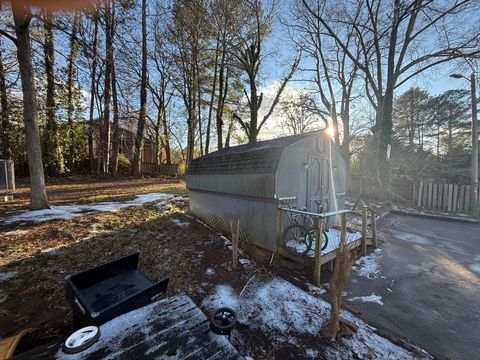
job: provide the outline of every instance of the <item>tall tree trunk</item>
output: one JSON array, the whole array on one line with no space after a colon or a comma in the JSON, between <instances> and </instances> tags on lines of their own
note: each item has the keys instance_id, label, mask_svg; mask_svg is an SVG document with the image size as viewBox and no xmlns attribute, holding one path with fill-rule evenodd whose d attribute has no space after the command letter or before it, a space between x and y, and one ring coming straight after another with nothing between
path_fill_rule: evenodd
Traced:
<instances>
[{"instance_id":1,"label":"tall tree trunk","mask_svg":"<svg viewBox=\"0 0 480 360\"><path fill-rule=\"evenodd\" d=\"M119 109L116 77L116 73L113 44L112 45L112 49L109 54L111 57L110 61L112 68L111 81L112 79L112 89L113 111L113 138L112 161L112 176L117 178L118 174L118 156L120 148L120 138L119 115ZM112 9L111 24L110 30L112 40L114 37L116 16L115 15L115 0L112 0Z\"/></svg>"},{"instance_id":2,"label":"tall tree trunk","mask_svg":"<svg viewBox=\"0 0 480 360\"><path fill-rule=\"evenodd\" d=\"M171 165L171 160L170 139L170 133L167 121L166 114L166 109L163 109L162 123L163 131L163 143L165 150L166 163Z\"/></svg>"},{"instance_id":3,"label":"tall tree trunk","mask_svg":"<svg viewBox=\"0 0 480 360\"><path fill-rule=\"evenodd\" d=\"M107 0L105 4L105 29L106 39L105 44L106 48L105 75L104 98L104 106L103 123L100 128L101 138L101 163L99 175L103 175L108 171L109 161L110 135L110 107L112 67L112 58L111 54L113 50L111 27L111 8L112 6L111 1Z\"/></svg>"},{"instance_id":4,"label":"tall tree trunk","mask_svg":"<svg viewBox=\"0 0 480 360\"><path fill-rule=\"evenodd\" d=\"M7 160L11 158L10 132L11 131L10 126L8 115L8 106L6 84L5 72L3 64L2 47L1 40L0 43L0 94L1 116L1 123L0 138L2 145L2 158Z\"/></svg>"},{"instance_id":5,"label":"tall tree trunk","mask_svg":"<svg viewBox=\"0 0 480 360\"><path fill-rule=\"evenodd\" d=\"M219 150L223 148L223 116L224 106L228 89L228 68L225 67L225 54L226 50L224 49L220 66L219 73L219 91L217 104L216 119L217 141L217 147Z\"/></svg>"},{"instance_id":6,"label":"tall tree trunk","mask_svg":"<svg viewBox=\"0 0 480 360\"><path fill-rule=\"evenodd\" d=\"M147 25L146 20L147 2L146 0L142 0L142 62L141 77L140 100L140 110L137 131L135 141L135 149L132 166L132 175L137 177L141 175L141 157L144 145L144 131L146 119L147 83Z\"/></svg>"},{"instance_id":7,"label":"tall tree trunk","mask_svg":"<svg viewBox=\"0 0 480 360\"><path fill-rule=\"evenodd\" d=\"M250 120L249 129L248 133L249 143L253 143L257 141L258 133L257 126L258 128L258 110L260 106L260 102L257 93L257 89L254 75L251 75L249 80L250 84Z\"/></svg>"},{"instance_id":8,"label":"tall tree trunk","mask_svg":"<svg viewBox=\"0 0 480 360\"><path fill-rule=\"evenodd\" d=\"M188 113L187 124L187 145L186 162L187 164L192 160L194 155L195 138L196 120L194 107L195 109L195 101L190 101L190 105L188 109L187 108Z\"/></svg>"},{"instance_id":9,"label":"tall tree trunk","mask_svg":"<svg viewBox=\"0 0 480 360\"><path fill-rule=\"evenodd\" d=\"M215 49L214 70L214 74L212 88L210 101L209 105L209 109L207 123L206 141L205 146L205 154L209 153L211 127L211 123L213 110L213 106L215 97L217 81L218 62L219 52L219 42L217 38L216 51Z\"/></svg>"},{"instance_id":10,"label":"tall tree trunk","mask_svg":"<svg viewBox=\"0 0 480 360\"><path fill-rule=\"evenodd\" d=\"M197 118L199 133L199 138L200 156L203 156L204 152L203 143L203 133L202 122L201 103L201 99L202 91L201 93L200 74L198 60L198 55L197 57L198 52L196 48L195 47L194 53L195 55L193 61L194 61L195 71L196 76L195 77L196 82L195 83L197 90L196 89L197 99L197 107L198 109Z\"/></svg>"},{"instance_id":11,"label":"tall tree trunk","mask_svg":"<svg viewBox=\"0 0 480 360\"><path fill-rule=\"evenodd\" d=\"M120 146L120 138L119 115L119 110L117 89L116 76L115 65L113 60L112 63L112 88L113 110L113 142L112 165L112 176L117 178L118 174L118 157Z\"/></svg>"},{"instance_id":12,"label":"tall tree trunk","mask_svg":"<svg viewBox=\"0 0 480 360\"><path fill-rule=\"evenodd\" d=\"M13 13L17 43L17 55L22 86L23 100L23 114L26 138L28 163L30 179L30 209L34 210L39 209L49 208L49 203L46 193L42 154L38 125L37 103L32 62L29 28L31 17L18 3L17 6L13 6Z\"/></svg>"},{"instance_id":13,"label":"tall tree trunk","mask_svg":"<svg viewBox=\"0 0 480 360\"><path fill-rule=\"evenodd\" d=\"M67 111L68 135L68 168L71 173L73 170L75 158L75 151L76 139L73 119L74 109L74 80L76 71L75 70L75 63L77 55L78 44L76 39L80 22L80 12L76 12L74 17L70 39L70 53L68 58L67 75Z\"/></svg>"},{"instance_id":14,"label":"tall tree trunk","mask_svg":"<svg viewBox=\"0 0 480 360\"><path fill-rule=\"evenodd\" d=\"M93 137L95 132L94 127L94 110L96 91L96 78L97 56L98 29L98 14L94 12L94 29L92 49L93 49L92 62L90 92L89 122L88 143L89 165L89 170L92 175L95 170L94 153L93 141ZM98 157L96 161L101 161ZM97 141L97 144L100 144L100 141Z\"/></svg>"},{"instance_id":15,"label":"tall tree trunk","mask_svg":"<svg viewBox=\"0 0 480 360\"><path fill-rule=\"evenodd\" d=\"M225 148L229 148L230 147L230 143L231 135L233 131L233 118L230 122L227 132L225 142Z\"/></svg>"},{"instance_id":16,"label":"tall tree trunk","mask_svg":"<svg viewBox=\"0 0 480 360\"><path fill-rule=\"evenodd\" d=\"M392 120L394 88L395 82L395 69L396 49L398 34L399 19L401 6L400 0L394 0L394 10L392 20L392 27L389 42L387 64L387 68L385 92L380 108L381 108L381 114L380 133L378 145L379 176L381 185L384 190L389 190L390 186L390 176L391 168L390 163L387 159L387 149L390 144L391 146L393 122Z\"/></svg>"},{"instance_id":17,"label":"tall tree trunk","mask_svg":"<svg viewBox=\"0 0 480 360\"><path fill-rule=\"evenodd\" d=\"M54 56L54 40L52 26L52 14L47 10L44 23L44 47L45 67L47 80L46 99L46 122L43 137L43 158L47 174L53 176L57 176L63 173L64 169L64 165L63 156L60 147L59 129L56 118L55 89Z\"/></svg>"},{"instance_id":18,"label":"tall tree trunk","mask_svg":"<svg viewBox=\"0 0 480 360\"><path fill-rule=\"evenodd\" d=\"M158 109L156 124L155 122L154 129L154 163L158 166L161 162L161 143L162 145L160 129L162 122L162 110L160 105Z\"/></svg>"}]
</instances>

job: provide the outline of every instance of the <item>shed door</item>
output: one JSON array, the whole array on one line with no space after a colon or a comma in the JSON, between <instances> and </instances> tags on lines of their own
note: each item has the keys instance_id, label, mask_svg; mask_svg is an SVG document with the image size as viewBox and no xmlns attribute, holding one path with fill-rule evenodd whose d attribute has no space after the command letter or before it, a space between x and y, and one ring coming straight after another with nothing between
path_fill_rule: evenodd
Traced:
<instances>
[{"instance_id":1,"label":"shed door","mask_svg":"<svg viewBox=\"0 0 480 360\"><path fill-rule=\"evenodd\" d=\"M307 181L307 207L308 211L315 212L328 211L328 203L327 203L329 187L328 180L328 165L327 160L319 156L309 155L309 163Z\"/></svg>"}]
</instances>

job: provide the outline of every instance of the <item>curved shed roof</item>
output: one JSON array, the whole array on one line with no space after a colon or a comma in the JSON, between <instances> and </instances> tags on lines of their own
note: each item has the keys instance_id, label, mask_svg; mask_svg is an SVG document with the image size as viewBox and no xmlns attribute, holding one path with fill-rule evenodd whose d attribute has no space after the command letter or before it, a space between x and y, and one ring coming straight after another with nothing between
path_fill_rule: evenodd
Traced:
<instances>
[{"instance_id":1,"label":"curved shed roof","mask_svg":"<svg viewBox=\"0 0 480 360\"><path fill-rule=\"evenodd\" d=\"M187 170L187 174L216 174L223 173L227 174L242 173L275 173L282 155L284 148L294 144L307 138L312 136L319 135L322 131L313 131L311 132L279 138L226 148L216 151L195 159L190 162Z\"/></svg>"}]
</instances>

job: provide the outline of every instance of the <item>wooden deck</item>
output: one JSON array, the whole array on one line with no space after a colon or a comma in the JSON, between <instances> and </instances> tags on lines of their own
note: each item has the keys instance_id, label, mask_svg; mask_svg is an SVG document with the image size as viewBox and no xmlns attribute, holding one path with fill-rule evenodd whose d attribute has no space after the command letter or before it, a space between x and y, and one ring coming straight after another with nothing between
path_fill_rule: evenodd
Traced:
<instances>
[{"instance_id":1,"label":"wooden deck","mask_svg":"<svg viewBox=\"0 0 480 360\"><path fill-rule=\"evenodd\" d=\"M336 257L338 248L323 254L320 247L315 245L315 252L314 256L304 255L296 255L292 254L284 248L283 240L285 225L285 212L293 213L312 218L317 239L319 239L324 229L326 219L337 216L341 216L340 237L345 241L347 230L347 215L359 217L362 219L361 238L350 242L345 242L348 249L353 250L360 247L360 255L367 255L367 246L371 245L376 248L378 244L376 225L376 214L374 210L363 205L361 213L346 209L324 213L316 213L290 208L286 208L279 206L277 210L277 246L276 250L277 258L277 264L280 264L279 257L283 257L301 264L314 267L314 280L313 282L315 286L321 286L321 266L329 262L332 271L333 269L333 262ZM370 225L372 236L368 236L367 232L369 213L371 221Z\"/></svg>"},{"instance_id":2,"label":"wooden deck","mask_svg":"<svg viewBox=\"0 0 480 360\"><path fill-rule=\"evenodd\" d=\"M100 326L100 339L89 348L78 354L66 355L61 349L61 343L40 347L14 357L14 359L116 359L208 359L213 360L244 359L224 336L215 335L209 329L209 321L205 315L186 294L181 294L159 301L116 318Z\"/></svg>"}]
</instances>

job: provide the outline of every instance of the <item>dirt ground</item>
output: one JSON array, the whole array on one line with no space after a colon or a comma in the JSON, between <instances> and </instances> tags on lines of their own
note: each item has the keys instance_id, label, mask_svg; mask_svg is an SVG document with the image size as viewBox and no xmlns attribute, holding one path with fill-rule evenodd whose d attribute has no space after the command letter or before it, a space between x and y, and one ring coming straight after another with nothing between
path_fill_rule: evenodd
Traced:
<instances>
[{"instance_id":1,"label":"dirt ground","mask_svg":"<svg viewBox=\"0 0 480 360\"><path fill-rule=\"evenodd\" d=\"M140 252L140 269L154 281L166 276L170 277L167 296L186 291L198 306L217 284L227 283L239 292L255 274L257 280L273 276L269 267L254 262L231 271L231 252L216 232L204 226L185 213L188 202L180 200L173 205L160 209L152 204L121 209L115 212L95 213L68 220L54 220L36 224L16 225L0 225L0 273L14 273L14 277L0 284L0 339L14 334L25 328L34 329L29 346L42 344L66 336L72 329L72 314L65 297L64 278L68 275L135 252ZM164 179L125 180L96 182L88 179L77 179L49 185L47 190L52 204L130 199L135 194L147 192L166 192L181 195L186 193L184 182ZM260 334L253 333L247 328L239 326L238 330L247 341L245 345L256 359L291 358L295 349L282 346ZM14 202L2 206L3 211L27 207L28 201L28 187L21 186ZM186 224L179 226L173 219Z\"/></svg>"},{"instance_id":2,"label":"dirt ground","mask_svg":"<svg viewBox=\"0 0 480 360\"><path fill-rule=\"evenodd\" d=\"M166 178L148 178L140 179L128 178L115 180L109 179L98 180L94 178L81 176L75 176L60 179L47 183L47 194L51 203L56 205L68 203L85 203L109 200L121 200L129 198L136 194L152 192L156 192L177 193L181 195L185 195L186 191L184 182L178 179ZM17 187L15 196L13 201L6 203L0 203L0 216L5 212L9 210L28 207L30 192L28 179L23 178L17 180Z\"/></svg>"}]
</instances>

